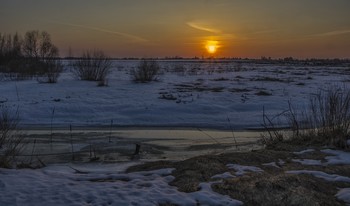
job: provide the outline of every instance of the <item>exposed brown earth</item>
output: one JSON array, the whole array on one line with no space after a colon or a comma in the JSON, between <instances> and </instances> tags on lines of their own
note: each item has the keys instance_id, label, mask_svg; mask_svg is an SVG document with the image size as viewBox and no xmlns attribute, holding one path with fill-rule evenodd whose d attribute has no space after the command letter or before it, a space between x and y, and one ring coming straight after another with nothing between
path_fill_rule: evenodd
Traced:
<instances>
[{"instance_id":1,"label":"exposed brown earth","mask_svg":"<svg viewBox=\"0 0 350 206\"><path fill-rule=\"evenodd\" d=\"M327 155L321 152L322 147L313 147L315 151L297 155L292 151L300 151L307 148L293 145L280 144L272 149L266 149L249 152L244 152L228 153L216 155L208 155L200 156L177 162L160 161L134 166L128 169L128 172L144 170L151 170L163 168L175 168L172 175L176 178L169 184L178 187L178 191L189 192L194 192L200 189L199 183L215 181L218 179L212 179L213 175L229 172L235 177L225 179L211 185L214 191L224 195L228 195L232 198L242 201L246 205L346 205L335 197L340 188L350 187L350 183L342 182L334 182L328 181L309 175L286 174L286 171L293 170L307 170L322 171L329 174L335 174L350 177L350 165L318 166L320 165L303 165L297 162L292 161L292 159L311 159L320 160L324 163ZM235 176L235 170L227 168L226 164L235 164L260 167L264 172L249 172L241 176ZM276 166L266 165L262 164L276 162Z\"/></svg>"}]
</instances>

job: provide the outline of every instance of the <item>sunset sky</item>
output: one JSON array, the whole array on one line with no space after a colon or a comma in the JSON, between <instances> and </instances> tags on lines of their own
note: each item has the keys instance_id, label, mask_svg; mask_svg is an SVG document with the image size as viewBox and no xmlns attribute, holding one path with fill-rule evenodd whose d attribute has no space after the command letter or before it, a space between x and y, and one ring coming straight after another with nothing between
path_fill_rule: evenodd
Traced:
<instances>
[{"instance_id":1,"label":"sunset sky","mask_svg":"<svg viewBox=\"0 0 350 206\"><path fill-rule=\"evenodd\" d=\"M22 34L29 30L44 30L50 33L53 41L59 48L62 56L67 55L69 46L75 55L80 55L81 51L88 49L102 49L109 55L115 57L156 57L175 56L192 57L196 56L237 57L259 58L263 56L276 58L290 56L300 58L309 58L313 57L322 58L350 58L350 0L199 0L56 0L0 0L0 33L13 33L18 32ZM215 54L210 54L206 49L208 41L215 42Z\"/></svg>"}]
</instances>

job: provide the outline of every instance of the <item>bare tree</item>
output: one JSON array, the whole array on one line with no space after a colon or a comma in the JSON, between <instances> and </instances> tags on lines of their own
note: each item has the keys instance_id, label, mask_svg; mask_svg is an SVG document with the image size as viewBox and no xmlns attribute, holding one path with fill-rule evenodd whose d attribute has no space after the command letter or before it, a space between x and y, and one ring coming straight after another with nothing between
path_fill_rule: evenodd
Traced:
<instances>
[{"instance_id":1,"label":"bare tree","mask_svg":"<svg viewBox=\"0 0 350 206\"><path fill-rule=\"evenodd\" d=\"M30 58L38 57L39 55L39 42L38 44L39 38L39 31L27 31L25 35L23 45L23 52L26 57L32 57Z\"/></svg>"},{"instance_id":2,"label":"bare tree","mask_svg":"<svg viewBox=\"0 0 350 206\"><path fill-rule=\"evenodd\" d=\"M58 57L59 53L58 49L51 41L51 39L50 34L45 31L41 32L41 33L35 29L34 31L30 31L26 32L24 39L23 46L23 52L26 57L33 58L40 58L41 60L49 58L54 58Z\"/></svg>"},{"instance_id":3,"label":"bare tree","mask_svg":"<svg viewBox=\"0 0 350 206\"><path fill-rule=\"evenodd\" d=\"M23 71L23 57L21 49L22 49L22 40L21 36L17 33L15 35L7 34L0 34L0 72L2 72L4 76L8 77L9 76L18 76L14 74L16 74L22 71Z\"/></svg>"},{"instance_id":4,"label":"bare tree","mask_svg":"<svg viewBox=\"0 0 350 206\"><path fill-rule=\"evenodd\" d=\"M56 83L59 76L63 69L63 68L59 60L57 60L59 53L58 48L52 43L50 35L46 31L40 32L35 30L33 31L28 31L25 35L23 45L23 52L28 61L29 69L31 73L39 76L38 79L39 82Z\"/></svg>"}]
</instances>

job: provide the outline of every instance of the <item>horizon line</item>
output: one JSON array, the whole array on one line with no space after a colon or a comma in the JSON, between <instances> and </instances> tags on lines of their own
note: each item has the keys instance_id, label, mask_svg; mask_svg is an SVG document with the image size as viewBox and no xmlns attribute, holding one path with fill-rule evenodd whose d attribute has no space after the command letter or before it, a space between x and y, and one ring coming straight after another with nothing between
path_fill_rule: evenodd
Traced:
<instances>
[{"instance_id":1,"label":"horizon line","mask_svg":"<svg viewBox=\"0 0 350 206\"><path fill-rule=\"evenodd\" d=\"M333 60L350 61L350 57L338 57L322 58L312 57L300 58L288 56L284 57L275 57L277 58L269 57L265 57L263 56L259 58L247 57L196 57L198 56L190 57L172 56L158 57L134 57L130 56L128 57L109 57L106 59L125 60L144 60L142 59L151 60L251 60L272 61L296 61L317 60ZM63 57L56 57L59 59L83 59L83 57L70 56L67 56Z\"/></svg>"}]
</instances>

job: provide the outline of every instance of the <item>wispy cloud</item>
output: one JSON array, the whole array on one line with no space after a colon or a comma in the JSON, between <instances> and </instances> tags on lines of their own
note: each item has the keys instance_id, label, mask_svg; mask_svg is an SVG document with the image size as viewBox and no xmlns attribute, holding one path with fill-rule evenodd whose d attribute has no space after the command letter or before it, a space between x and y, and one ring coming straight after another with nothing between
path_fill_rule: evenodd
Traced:
<instances>
[{"instance_id":1,"label":"wispy cloud","mask_svg":"<svg viewBox=\"0 0 350 206\"><path fill-rule=\"evenodd\" d=\"M273 29L269 30L262 30L253 32L253 34L267 34L279 32L281 30L276 29Z\"/></svg>"},{"instance_id":2,"label":"wispy cloud","mask_svg":"<svg viewBox=\"0 0 350 206\"><path fill-rule=\"evenodd\" d=\"M115 31L113 31L97 27L94 27L83 25L69 23L61 22L50 21L50 23L58 24L68 26L80 28L88 30L97 31L110 34L117 35L125 38L132 42L144 43L149 41L148 40L138 36L126 33Z\"/></svg>"},{"instance_id":3,"label":"wispy cloud","mask_svg":"<svg viewBox=\"0 0 350 206\"><path fill-rule=\"evenodd\" d=\"M221 33L221 31L213 28L210 28L206 26L201 25L195 22L187 22L186 24L191 27L195 29L208 32L213 33Z\"/></svg>"},{"instance_id":4,"label":"wispy cloud","mask_svg":"<svg viewBox=\"0 0 350 206\"><path fill-rule=\"evenodd\" d=\"M320 37L335 36L339 35L348 34L350 33L350 29L346 30L337 30L329 32L316 34L310 36Z\"/></svg>"}]
</instances>

